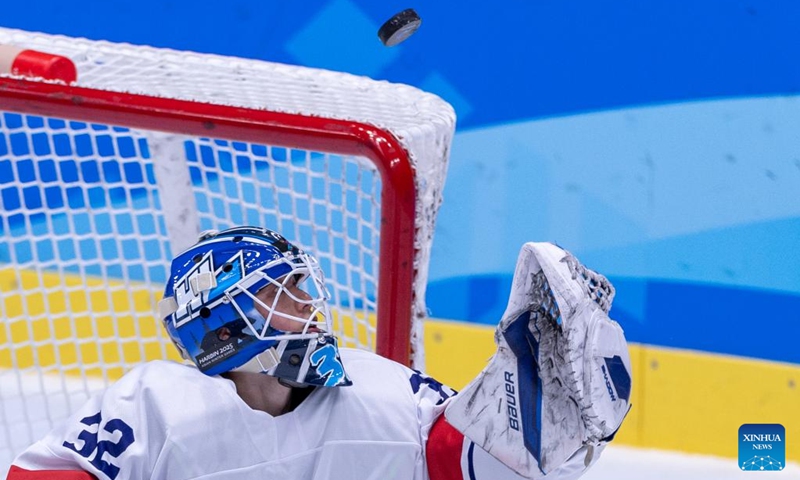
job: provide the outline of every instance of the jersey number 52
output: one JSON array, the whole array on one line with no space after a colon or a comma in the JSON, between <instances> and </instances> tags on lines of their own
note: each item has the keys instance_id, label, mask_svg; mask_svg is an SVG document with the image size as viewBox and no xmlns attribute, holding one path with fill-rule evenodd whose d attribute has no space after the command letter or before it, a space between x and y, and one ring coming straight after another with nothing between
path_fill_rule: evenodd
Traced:
<instances>
[{"instance_id":1,"label":"jersey number 52","mask_svg":"<svg viewBox=\"0 0 800 480\"><path fill-rule=\"evenodd\" d=\"M106 422L103 430L110 433L121 432L121 437L115 442L108 440L98 441L99 426L102 421L101 412L82 419L81 423L88 426L98 425L98 432L86 430L81 431L77 439L83 441L83 446L79 449L71 442L64 442L63 446L74 451L83 457L89 459L89 463L108 476L110 480L114 480L120 471L119 467L102 459L104 453L108 453L112 457L116 458L122 453L135 441L132 428L120 419L112 419Z\"/></svg>"}]
</instances>

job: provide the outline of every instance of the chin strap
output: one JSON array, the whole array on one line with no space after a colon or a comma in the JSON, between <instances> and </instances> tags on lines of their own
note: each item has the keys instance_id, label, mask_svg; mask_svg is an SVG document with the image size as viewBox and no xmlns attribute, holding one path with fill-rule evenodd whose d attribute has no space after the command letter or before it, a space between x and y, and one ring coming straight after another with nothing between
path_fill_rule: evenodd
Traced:
<instances>
[{"instance_id":1,"label":"chin strap","mask_svg":"<svg viewBox=\"0 0 800 480\"><path fill-rule=\"evenodd\" d=\"M257 355L241 366L231 370L233 371L242 372L262 373L268 371L278 364L280 360L274 347L272 347Z\"/></svg>"}]
</instances>

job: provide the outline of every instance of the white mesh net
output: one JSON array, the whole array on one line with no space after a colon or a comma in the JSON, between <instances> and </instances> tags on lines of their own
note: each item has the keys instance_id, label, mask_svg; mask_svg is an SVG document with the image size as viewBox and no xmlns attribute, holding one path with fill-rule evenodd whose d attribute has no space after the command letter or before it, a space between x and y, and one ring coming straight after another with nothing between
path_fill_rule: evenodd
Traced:
<instances>
[{"instance_id":1,"label":"white mesh net","mask_svg":"<svg viewBox=\"0 0 800 480\"><path fill-rule=\"evenodd\" d=\"M0 316L0 471L9 465L15 454L37 439L88 397L136 364L154 358L178 358L153 314L173 255L190 244L199 231L248 224L270 227L316 255L321 262L332 296L337 332L344 344L374 350L382 222L381 195L384 182L372 159L341 153L158 132L160 112L153 111L153 129L136 129L4 111L4 97L0 95ZM439 98L410 87L338 73L263 62L37 34L0 28L0 42L70 57L78 66L78 86L353 121L379 126L399 140L412 161L417 189L413 263L415 270L412 327L416 333L425 314L424 293L435 216L439 206L455 119L452 108ZM412 336L417 366L423 362L420 336Z\"/></svg>"}]
</instances>

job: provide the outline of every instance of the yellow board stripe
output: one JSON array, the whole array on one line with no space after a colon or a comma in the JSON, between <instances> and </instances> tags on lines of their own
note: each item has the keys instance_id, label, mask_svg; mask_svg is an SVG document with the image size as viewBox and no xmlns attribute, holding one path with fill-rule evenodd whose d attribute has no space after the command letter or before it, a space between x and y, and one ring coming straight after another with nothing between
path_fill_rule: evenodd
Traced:
<instances>
[{"instance_id":1,"label":"yellow board stripe","mask_svg":"<svg viewBox=\"0 0 800 480\"><path fill-rule=\"evenodd\" d=\"M69 374L84 374L116 379L124 372L124 366L160 358L180 359L173 347L166 348L168 340L153 316L154 306L160 294L141 284L128 284L54 273L0 268L0 310L5 322L0 331L0 367L24 369L35 366L44 371L63 371Z\"/></svg>"},{"instance_id":2,"label":"yellow board stripe","mask_svg":"<svg viewBox=\"0 0 800 480\"><path fill-rule=\"evenodd\" d=\"M631 435L638 445L690 452L700 452L729 457L737 457L739 427L746 423L780 423L786 428L787 459L800 461L800 397L800 366L775 362L648 346L638 346L641 357L633 376L643 383L639 402L642 406L636 433Z\"/></svg>"}]
</instances>

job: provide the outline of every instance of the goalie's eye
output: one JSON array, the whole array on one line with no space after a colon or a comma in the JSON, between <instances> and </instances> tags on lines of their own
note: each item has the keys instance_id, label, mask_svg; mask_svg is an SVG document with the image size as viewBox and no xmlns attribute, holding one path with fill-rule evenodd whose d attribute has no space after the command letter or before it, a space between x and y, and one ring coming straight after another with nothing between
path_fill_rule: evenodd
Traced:
<instances>
[{"instance_id":1,"label":"goalie's eye","mask_svg":"<svg viewBox=\"0 0 800 480\"><path fill-rule=\"evenodd\" d=\"M270 283L263 287L256 293L256 297L262 301L268 304L273 301L278 292L282 288L288 290L290 290L298 287L299 283L304 279L303 275L295 274L285 279L285 284L282 279L277 280L278 283Z\"/></svg>"},{"instance_id":2,"label":"goalie's eye","mask_svg":"<svg viewBox=\"0 0 800 480\"><path fill-rule=\"evenodd\" d=\"M270 283L259 290L256 294L256 298L266 303L268 303L275 298L279 287L277 285Z\"/></svg>"}]
</instances>

